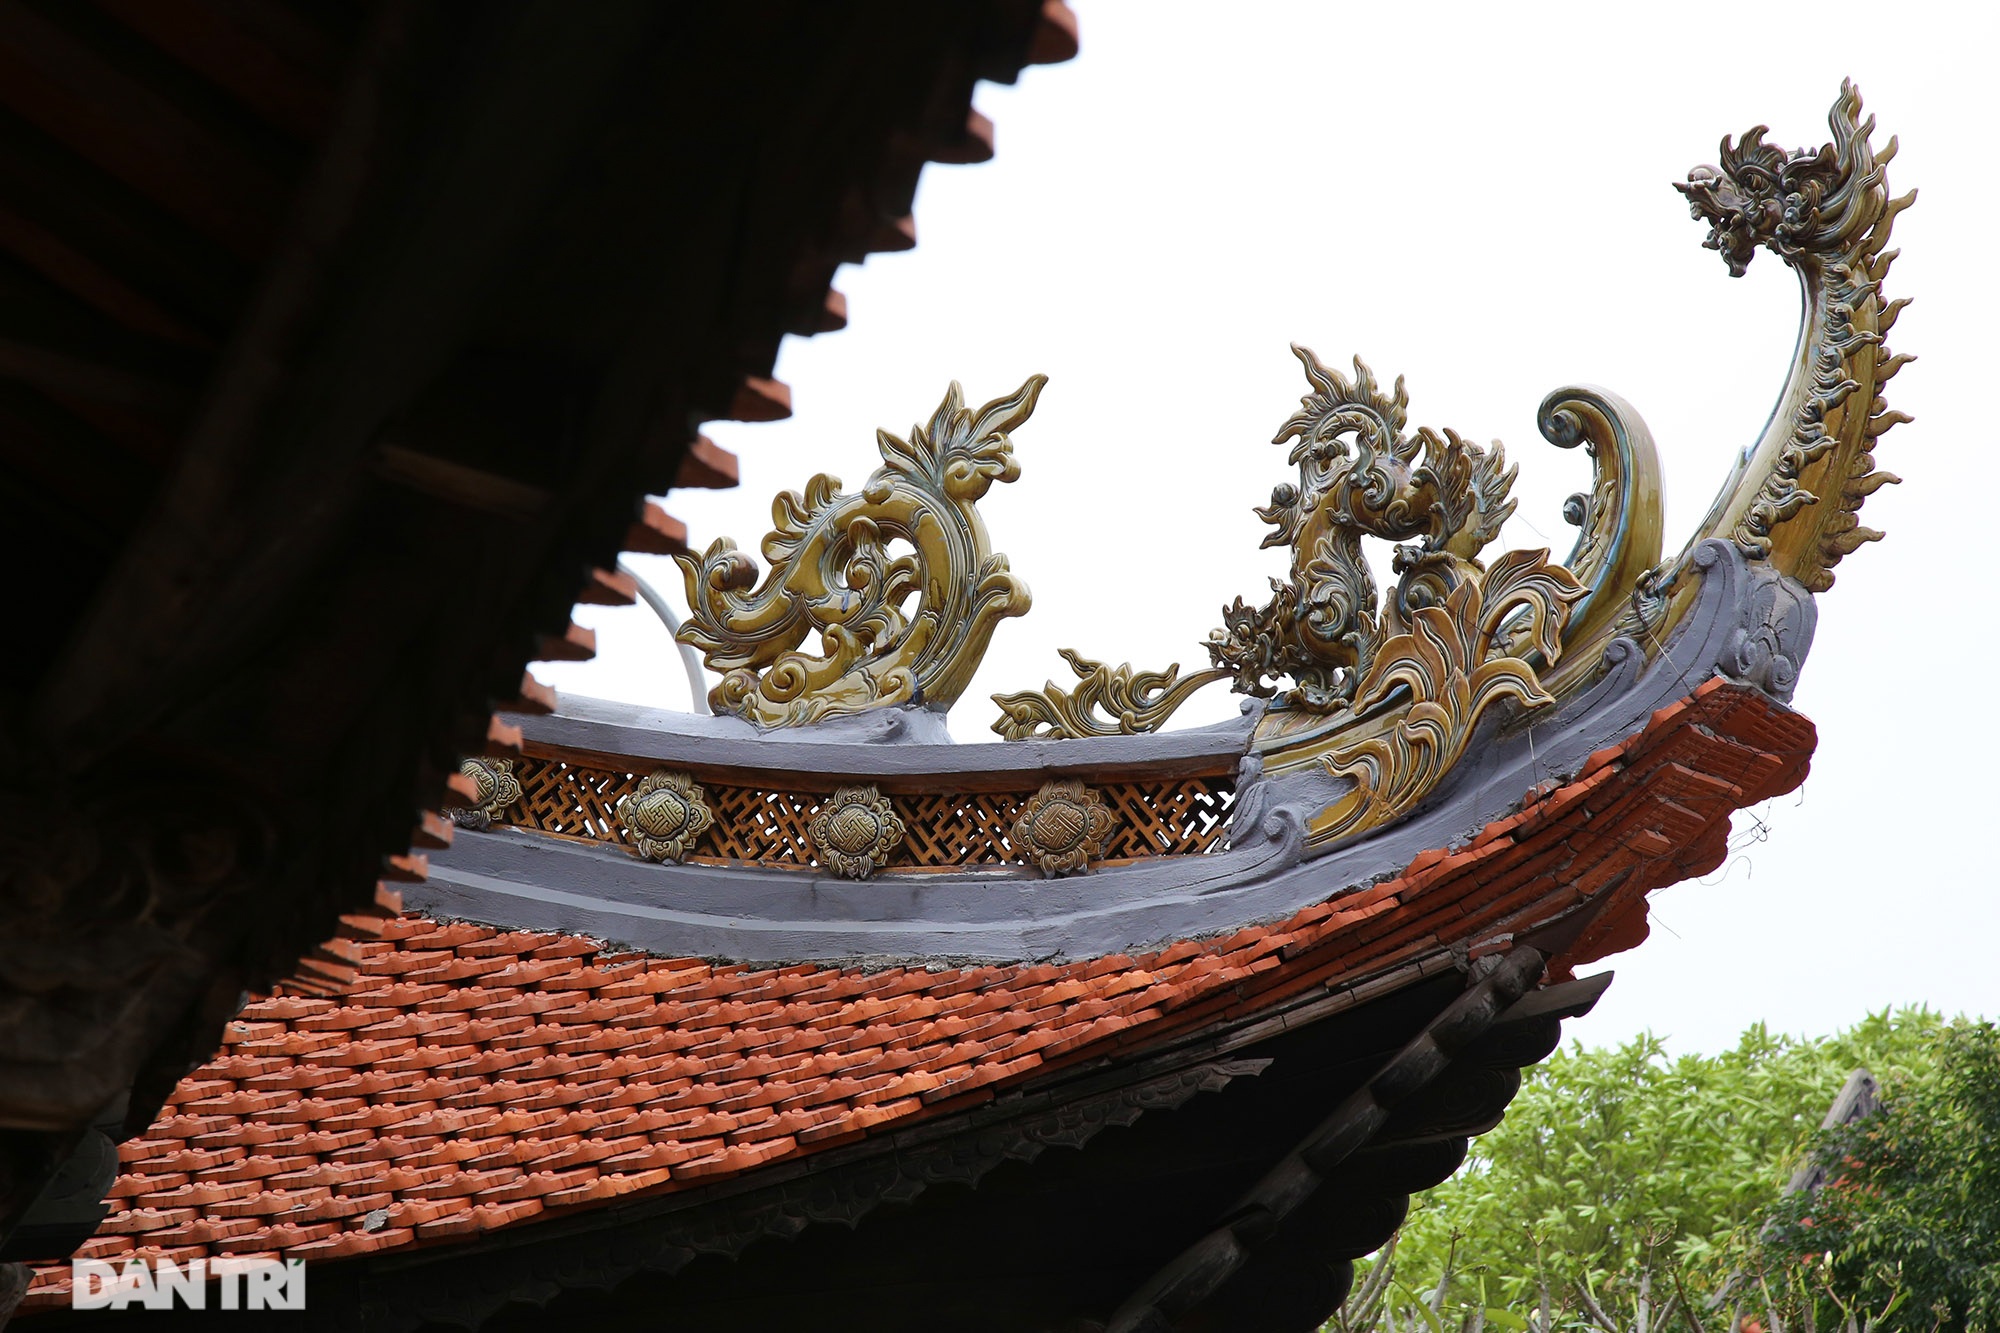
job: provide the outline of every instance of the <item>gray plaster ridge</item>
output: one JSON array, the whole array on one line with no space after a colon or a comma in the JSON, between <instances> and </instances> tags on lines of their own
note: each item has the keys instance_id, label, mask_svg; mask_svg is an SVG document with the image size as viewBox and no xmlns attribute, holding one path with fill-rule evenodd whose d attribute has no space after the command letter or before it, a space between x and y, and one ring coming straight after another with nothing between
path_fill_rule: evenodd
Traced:
<instances>
[{"instance_id":1,"label":"gray plaster ridge","mask_svg":"<svg viewBox=\"0 0 2000 1333\"><path fill-rule=\"evenodd\" d=\"M1570 778L1592 752L1641 730L1653 711L1684 697L1718 671L1771 691L1788 690L1812 637L1811 595L1763 567L1753 568L1727 543L1710 542L1696 553L1702 583L1695 608L1650 663L1629 638L1608 647L1600 680L1547 717L1531 715L1509 731L1492 725L1422 810L1375 835L1307 857L1303 823L1341 789L1335 780L1302 775L1260 779L1248 759L1227 851L1105 867L1086 875L1050 880L1013 867L952 874L885 875L857 883L810 871L700 865L658 866L617 849L515 831L462 834L450 849L431 854L431 880L404 891L411 907L492 925L580 933L656 953L758 963L960 959L1015 961L1127 953L1283 918L1304 907L1397 874L1421 850L1457 845L1518 807L1525 793L1542 781Z\"/></svg>"},{"instance_id":2,"label":"gray plaster ridge","mask_svg":"<svg viewBox=\"0 0 2000 1333\"><path fill-rule=\"evenodd\" d=\"M790 745L818 743L870 745L893 744L952 744L945 714L929 707L907 706L880 709L789 728L763 729L735 716L700 714L561 693L552 715L523 715L516 720L526 727L543 725L547 717L682 736L707 743L768 741Z\"/></svg>"},{"instance_id":3,"label":"gray plaster ridge","mask_svg":"<svg viewBox=\"0 0 2000 1333\"><path fill-rule=\"evenodd\" d=\"M1107 923L1141 910L1155 897L1216 894L1297 860L1297 846L1150 861L1052 880L1019 868L1002 866L959 875L885 876L858 882L816 871L698 865L661 867L616 848L508 830L456 839L449 865L433 859L429 880L404 895L410 906L494 924L584 933L657 952L752 961L949 956L986 961L1071 954L1071 941L1102 936ZM937 894L933 881L949 878L954 892Z\"/></svg>"},{"instance_id":4,"label":"gray plaster ridge","mask_svg":"<svg viewBox=\"0 0 2000 1333\"><path fill-rule=\"evenodd\" d=\"M741 780L766 776L930 782L961 778L974 786L1029 783L1049 773L1138 777L1230 768L1246 748L1262 709L1261 701L1248 701L1240 717L1205 727L1132 736L955 744L942 732L943 716L923 708L895 709L808 727L762 732L737 718L709 717L575 696L561 696L557 711L547 715L510 714L530 749L615 758Z\"/></svg>"}]
</instances>

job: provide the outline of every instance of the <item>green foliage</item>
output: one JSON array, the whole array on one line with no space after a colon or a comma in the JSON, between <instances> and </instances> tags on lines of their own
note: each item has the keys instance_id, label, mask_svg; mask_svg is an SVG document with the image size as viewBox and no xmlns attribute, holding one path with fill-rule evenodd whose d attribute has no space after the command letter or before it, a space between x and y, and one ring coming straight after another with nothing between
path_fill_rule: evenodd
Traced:
<instances>
[{"instance_id":1,"label":"green foliage","mask_svg":"<svg viewBox=\"0 0 2000 1333\"><path fill-rule=\"evenodd\" d=\"M1845 1319L1855 1312L1875 1313L1874 1326L1900 1333L1923 1333L1934 1328L1989 1333L2000 1324L2000 1030L1990 1023L1959 1022L1943 1029L1934 1068L1885 1083L1881 1111L1854 1125L1822 1135L1814 1155L1829 1177L1819 1192L1783 1200L1761 1245L1766 1269L1784 1275L1788 1286L1812 1291L1817 1324Z\"/></svg>"},{"instance_id":2,"label":"green foliage","mask_svg":"<svg viewBox=\"0 0 2000 1333\"><path fill-rule=\"evenodd\" d=\"M1942 1020L1926 1010L1879 1014L1834 1037L1799 1041L1753 1026L1732 1052L1668 1058L1658 1040L1648 1035L1616 1048L1588 1050L1574 1044L1528 1074L1502 1125L1476 1141L1467 1163L1453 1179L1417 1200L1394 1250L1393 1281L1380 1289L1377 1313L1354 1307L1332 1325L1356 1333L1386 1319L1392 1333L1430 1333L1433 1320L1449 1330L1594 1328L1615 1333L1730 1333L1727 1283L1740 1299L1744 1270L1759 1263L1755 1233L1850 1071L1865 1065L1887 1085L1910 1081L1929 1068Z\"/></svg>"}]
</instances>

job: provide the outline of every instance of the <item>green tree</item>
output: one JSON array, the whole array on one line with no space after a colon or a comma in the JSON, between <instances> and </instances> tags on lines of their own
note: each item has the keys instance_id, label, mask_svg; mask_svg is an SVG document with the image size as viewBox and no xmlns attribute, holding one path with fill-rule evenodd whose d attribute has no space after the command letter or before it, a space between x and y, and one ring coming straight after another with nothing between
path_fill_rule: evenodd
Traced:
<instances>
[{"instance_id":1,"label":"green tree","mask_svg":"<svg viewBox=\"0 0 2000 1333\"><path fill-rule=\"evenodd\" d=\"M1873 1116L1820 1136L1815 1154L1828 1179L1815 1194L1791 1196L1773 1210L1773 1223L1762 1237L1763 1268L1812 1300L1805 1314L1817 1325L1869 1318L1872 1325L1898 1333L1924 1333L1936 1329L1989 1333L2000 1323L2000 1031L1992 1023L1960 1021L1941 1031L1934 1067L1884 1081L1883 1107Z\"/></svg>"},{"instance_id":2,"label":"green tree","mask_svg":"<svg viewBox=\"0 0 2000 1333\"><path fill-rule=\"evenodd\" d=\"M1502 1125L1476 1141L1466 1164L1454 1178L1417 1200L1392 1254L1359 1277L1354 1300L1331 1327L1354 1333L1388 1324L1390 1333L1444 1333L1447 1324L1476 1333L1488 1322L1508 1330L1598 1329L1608 1333L1666 1333L1671 1324L1693 1333L1733 1333L1735 1301L1755 1303L1740 1273L1756 1260L1755 1234L1848 1073L1859 1065L1895 1080L1927 1067L1942 1020L1926 1010L1875 1015L1848 1031L1815 1041L1775 1036L1760 1025L1749 1030L1735 1049L1718 1055L1669 1058L1657 1038L1644 1036L1617 1048L1587 1050L1575 1044L1529 1072Z\"/></svg>"}]
</instances>

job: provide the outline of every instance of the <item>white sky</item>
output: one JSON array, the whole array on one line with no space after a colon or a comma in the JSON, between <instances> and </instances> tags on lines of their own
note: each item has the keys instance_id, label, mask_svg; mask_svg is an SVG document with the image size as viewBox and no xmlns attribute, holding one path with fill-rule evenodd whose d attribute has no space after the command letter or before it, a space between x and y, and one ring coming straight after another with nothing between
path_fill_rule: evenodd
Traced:
<instances>
[{"instance_id":1,"label":"white sky","mask_svg":"<svg viewBox=\"0 0 2000 1333\"><path fill-rule=\"evenodd\" d=\"M1834 5L1460 6L1371 3L1198 5L1083 0L1081 57L978 92L999 139L992 163L926 169L917 202L918 248L841 270L850 328L783 346L777 374L793 387L796 416L784 423L707 427L743 464L740 490L670 497L698 546L722 534L755 552L775 494L824 469L857 486L878 463L872 432L925 419L953 377L980 403L1040 370L1052 378L1033 420L1014 435L1023 476L982 503L992 537L1036 595L1032 613L1000 625L982 671L951 717L961 741L991 740L992 694L1068 676L1056 647L1143 666L1202 665L1201 641L1235 594L1259 603L1284 562L1250 512L1289 471L1270 437L1305 389L1289 341L1409 379L1412 421L1507 443L1522 508L1495 547L1569 547L1560 499L1587 483L1587 459L1541 441L1532 414L1546 391L1576 381L1611 387L1637 405L1658 439L1668 476L1668 550L1678 549L1738 447L1760 430L1793 346L1797 281L1768 253L1732 281L1669 183L1713 156L1718 138L1766 121L1783 147L1818 146L1841 77L1853 75L1882 128L1903 140L1890 184L1922 195L1900 222L1889 294L1915 297L1891 343L1922 358L1892 383L1891 403L1919 419L1890 433L1877 459L1908 480L1871 498L1862 518L1890 535L1841 565L1796 702L1822 734L1807 787L1758 811L1769 831L1716 876L1655 895L1653 938L1614 962L1620 981L1572 1034L1607 1043L1651 1027L1680 1050L1718 1050L1757 1019L1787 1032L1824 1033L1891 1003L2000 1016L2000 901L1991 859L1997 702L1986 684L1998 639L1988 590L1998 477L1984 384L1999 360L1991 247L2000 201L1990 160L1992 9ZM686 683L664 631L645 609L579 608L602 645L595 663L535 668L563 691L685 707ZM1232 716L1238 699L1213 686L1182 711L1177 726ZM627 557L678 600L671 561Z\"/></svg>"}]
</instances>

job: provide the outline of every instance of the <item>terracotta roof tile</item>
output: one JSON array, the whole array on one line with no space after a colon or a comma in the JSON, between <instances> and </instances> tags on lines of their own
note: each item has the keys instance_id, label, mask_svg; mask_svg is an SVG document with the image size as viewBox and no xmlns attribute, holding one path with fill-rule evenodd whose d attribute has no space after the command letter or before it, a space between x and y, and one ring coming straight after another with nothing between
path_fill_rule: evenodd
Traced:
<instances>
[{"instance_id":1,"label":"terracotta roof tile","mask_svg":"<svg viewBox=\"0 0 2000 1333\"><path fill-rule=\"evenodd\" d=\"M99 1228L100 1234L132 1235L148 1235L184 1225L194 1220L199 1214L193 1206L169 1209L137 1208L112 1213Z\"/></svg>"}]
</instances>

